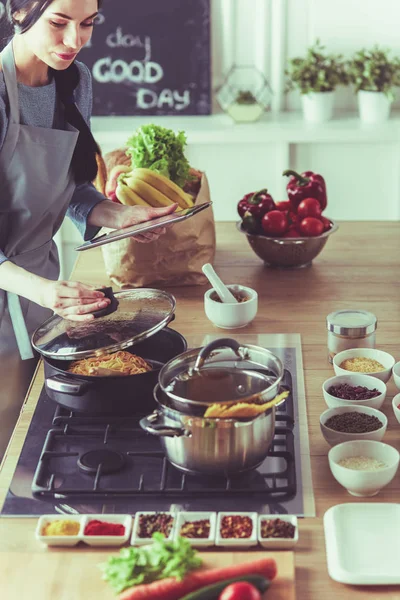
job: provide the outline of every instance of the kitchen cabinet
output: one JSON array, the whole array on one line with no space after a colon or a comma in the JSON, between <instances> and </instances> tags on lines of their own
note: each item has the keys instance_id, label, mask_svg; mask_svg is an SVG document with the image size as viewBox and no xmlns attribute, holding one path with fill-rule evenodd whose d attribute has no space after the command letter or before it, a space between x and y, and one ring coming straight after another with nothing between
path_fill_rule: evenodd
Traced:
<instances>
[{"instance_id":1,"label":"kitchen cabinet","mask_svg":"<svg viewBox=\"0 0 400 600\"><path fill-rule=\"evenodd\" d=\"M327 509L337 504L360 501L348 494L332 477L328 465L327 455L329 448L319 431L319 416L325 409L321 388L323 381L334 373L327 359L327 335L324 318L335 309L355 307L370 310L378 317L377 346L399 359L400 319L397 284L400 250L400 223L391 222L365 223L342 222L338 231L328 241L326 246L311 268L295 270L267 269L251 250L245 238L236 231L234 223L217 223L217 252L215 268L225 282L237 282L256 289L260 297L258 316L245 330L252 333L300 333L302 339L312 471L317 517L299 519L299 542L295 550L296 598L303 600L361 600L378 597L385 600L399 600L400 587L378 588L342 585L330 579L327 572L322 518ZM113 598L113 594L102 581L96 564L113 551L81 548L47 550L33 538L37 519L17 518L0 518L0 579L7 592L4 596L9 600L40 596L41 600L69 600L88 597ZM176 319L173 326L184 335L219 333L225 338L226 331L216 329L205 317L203 305L203 293L209 286L171 289L177 299ZM43 368L39 365L0 473L0 503L6 494L43 382ZM93 250L81 255L74 273L76 279L94 284L106 283L100 250ZM384 441L400 449L399 425L392 414L391 399L397 391L391 378L383 410L390 420ZM400 473L377 497L361 501L373 502L398 502L400 487ZM235 552L232 561L245 560L255 553Z\"/></svg>"}]
</instances>

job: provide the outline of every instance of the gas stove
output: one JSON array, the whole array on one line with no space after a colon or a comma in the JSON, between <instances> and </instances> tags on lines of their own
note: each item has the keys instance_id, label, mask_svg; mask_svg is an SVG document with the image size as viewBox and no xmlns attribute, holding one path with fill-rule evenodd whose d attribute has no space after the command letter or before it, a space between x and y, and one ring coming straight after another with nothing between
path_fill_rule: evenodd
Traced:
<instances>
[{"instance_id":1,"label":"gas stove","mask_svg":"<svg viewBox=\"0 0 400 600\"><path fill-rule=\"evenodd\" d=\"M314 508L305 500L304 479L309 477L309 466L306 474L303 454L300 450L301 416L305 416L299 408L300 401L304 396L304 383L299 378L301 367L301 348L297 337L295 344L276 348L270 343L264 345L281 358L285 366L284 383L291 391L290 396L277 408L275 436L267 457L257 469L240 475L221 477L197 476L183 473L170 464L162 451L159 439L144 432L139 425L140 414L130 417L91 415L69 411L56 405L42 390L2 511L2 516L30 516L55 513L133 513L139 510L232 510L255 511L260 513L310 515ZM261 345L259 338L254 342L246 335L246 342ZM244 343L244 336L234 336Z\"/></svg>"}]
</instances>

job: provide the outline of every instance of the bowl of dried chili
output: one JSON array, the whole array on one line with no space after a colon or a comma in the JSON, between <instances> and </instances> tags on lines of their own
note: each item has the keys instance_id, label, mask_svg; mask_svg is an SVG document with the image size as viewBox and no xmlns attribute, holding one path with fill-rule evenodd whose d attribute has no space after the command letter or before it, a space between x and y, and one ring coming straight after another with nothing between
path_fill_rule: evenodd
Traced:
<instances>
[{"instance_id":1,"label":"bowl of dried chili","mask_svg":"<svg viewBox=\"0 0 400 600\"><path fill-rule=\"evenodd\" d=\"M249 547L253 545L257 545L257 512L219 512L217 520L216 537L216 546L234 546Z\"/></svg>"},{"instance_id":2,"label":"bowl of dried chili","mask_svg":"<svg viewBox=\"0 0 400 600\"><path fill-rule=\"evenodd\" d=\"M217 514L214 512L185 512L183 511L178 513L175 531L175 538L184 537L189 541L191 545L196 547L205 546L212 546L215 544L216 528L216 522Z\"/></svg>"}]
</instances>

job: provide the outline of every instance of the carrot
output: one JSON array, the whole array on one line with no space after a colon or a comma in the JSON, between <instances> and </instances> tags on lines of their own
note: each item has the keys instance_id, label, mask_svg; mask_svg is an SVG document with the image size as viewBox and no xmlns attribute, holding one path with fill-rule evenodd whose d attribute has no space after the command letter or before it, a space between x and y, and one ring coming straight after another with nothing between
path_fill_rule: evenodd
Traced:
<instances>
[{"instance_id":1,"label":"carrot","mask_svg":"<svg viewBox=\"0 0 400 600\"><path fill-rule=\"evenodd\" d=\"M257 560L245 563L241 563L220 568L201 570L188 574L182 581L178 581L174 578L169 578L147 584L135 586L126 590L119 596L120 600L178 600L187 594L206 586L216 583L222 580L253 574L261 575L272 581L275 577L277 573L276 561L272 558L262 558Z\"/></svg>"}]
</instances>

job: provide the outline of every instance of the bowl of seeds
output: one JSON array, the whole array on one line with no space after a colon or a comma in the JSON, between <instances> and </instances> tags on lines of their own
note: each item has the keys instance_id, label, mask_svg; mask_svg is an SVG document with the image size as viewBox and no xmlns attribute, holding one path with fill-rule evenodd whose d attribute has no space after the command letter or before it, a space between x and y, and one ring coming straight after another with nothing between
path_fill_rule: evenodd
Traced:
<instances>
[{"instance_id":1,"label":"bowl of seeds","mask_svg":"<svg viewBox=\"0 0 400 600\"><path fill-rule=\"evenodd\" d=\"M323 436L328 443L332 446L347 441L363 439L381 441L387 429L387 418L382 412L372 408L361 406L351 406L327 409L320 417L320 428Z\"/></svg>"},{"instance_id":2,"label":"bowl of seeds","mask_svg":"<svg viewBox=\"0 0 400 600\"><path fill-rule=\"evenodd\" d=\"M354 373L349 373L346 375L337 375L328 379L323 383L322 388L323 395L326 403L329 408L333 408L353 406L365 406L379 410L385 401L387 390L386 384L382 381L369 375Z\"/></svg>"},{"instance_id":3,"label":"bowl of seeds","mask_svg":"<svg viewBox=\"0 0 400 600\"><path fill-rule=\"evenodd\" d=\"M392 369L396 361L394 357L387 352L373 348L355 348L342 351L336 354L333 359L333 365L336 375L344 375L350 372L369 375L379 379L386 383L390 378L392 373Z\"/></svg>"},{"instance_id":4,"label":"bowl of seeds","mask_svg":"<svg viewBox=\"0 0 400 600\"><path fill-rule=\"evenodd\" d=\"M371 497L377 495L380 490L391 482L398 469L400 456L397 449L380 441L366 440L355 440L341 443L331 448L328 454L329 465L333 476L339 484L346 488L349 493L358 497Z\"/></svg>"}]
</instances>

